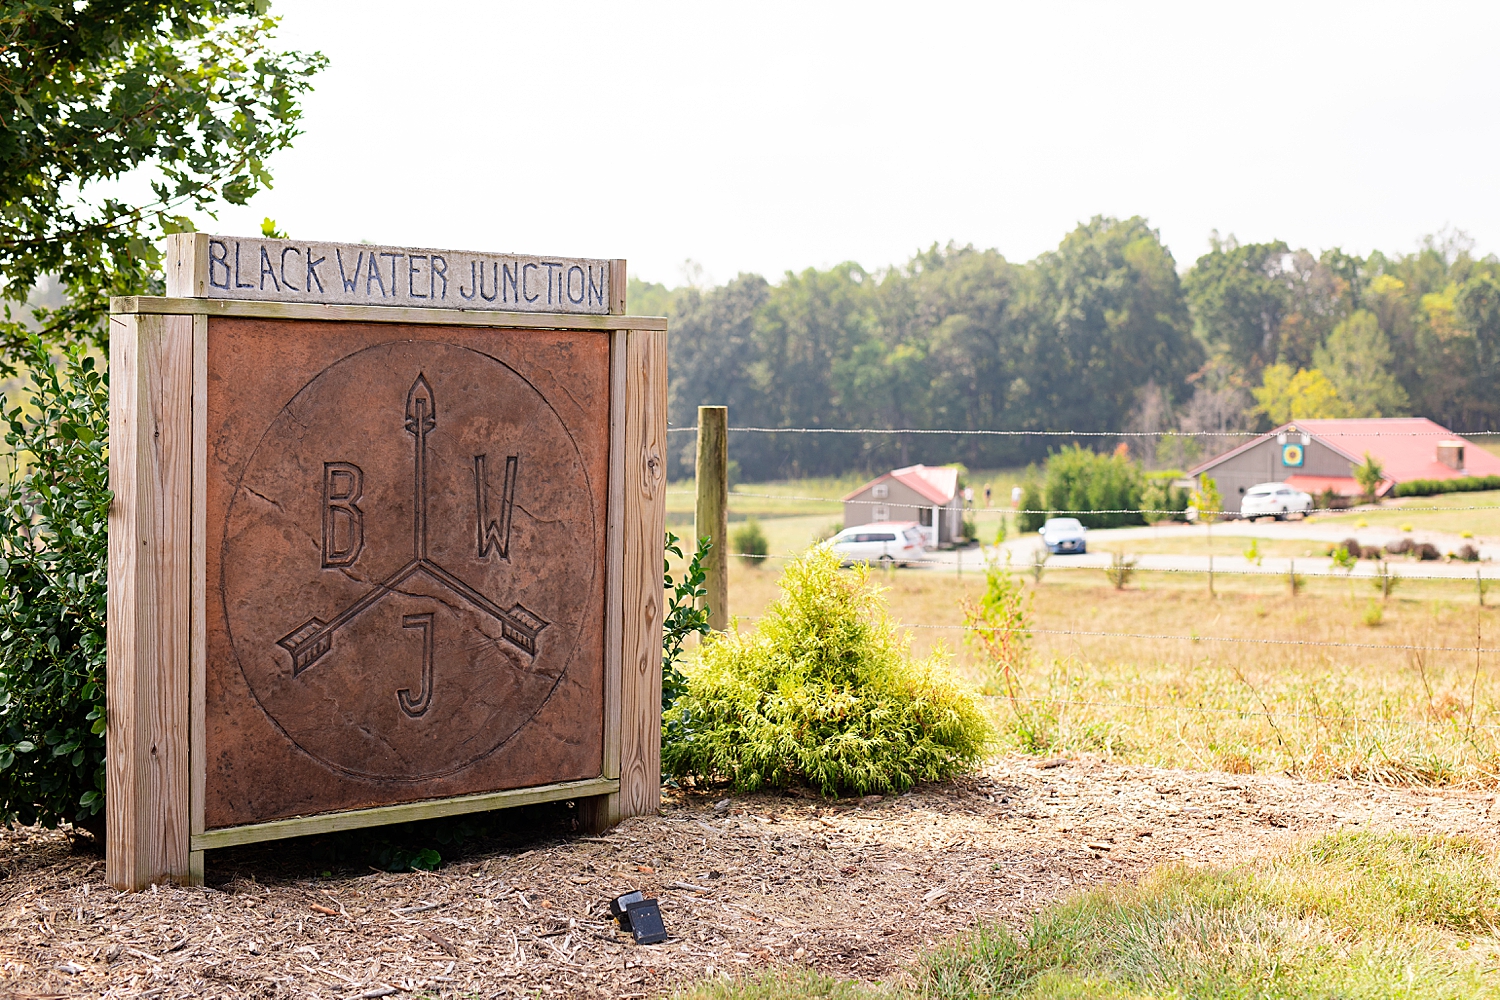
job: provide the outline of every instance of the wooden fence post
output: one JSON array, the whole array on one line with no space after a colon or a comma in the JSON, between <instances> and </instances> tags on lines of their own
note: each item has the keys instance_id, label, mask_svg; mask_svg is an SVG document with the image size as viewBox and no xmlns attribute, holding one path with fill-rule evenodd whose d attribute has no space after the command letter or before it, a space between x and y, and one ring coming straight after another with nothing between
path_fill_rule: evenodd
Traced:
<instances>
[{"instance_id":1,"label":"wooden fence post","mask_svg":"<svg viewBox=\"0 0 1500 1000\"><path fill-rule=\"evenodd\" d=\"M696 467L697 488L694 531L695 537L687 548L690 552L696 545L697 538L708 537L712 544L704 562L706 595L704 602L709 610L709 627L722 632L729 624L727 572L729 565L727 518L728 474L727 445L727 406L699 406L698 411L698 441Z\"/></svg>"},{"instance_id":2,"label":"wooden fence post","mask_svg":"<svg viewBox=\"0 0 1500 1000\"><path fill-rule=\"evenodd\" d=\"M111 317L110 483L115 495L109 511L109 567L107 652L106 881L116 889L137 890L162 880L187 884L193 877L190 854L189 738L193 317L185 315Z\"/></svg>"}]
</instances>

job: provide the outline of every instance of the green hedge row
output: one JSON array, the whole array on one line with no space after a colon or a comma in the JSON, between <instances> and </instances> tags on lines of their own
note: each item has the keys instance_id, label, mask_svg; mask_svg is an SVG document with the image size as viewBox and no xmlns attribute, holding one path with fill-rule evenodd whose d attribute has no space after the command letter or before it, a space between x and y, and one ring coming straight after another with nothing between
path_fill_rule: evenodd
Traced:
<instances>
[{"instance_id":1,"label":"green hedge row","mask_svg":"<svg viewBox=\"0 0 1500 1000\"><path fill-rule=\"evenodd\" d=\"M1481 476L1446 479L1425 479L1413 480L1396 484L1392 495L1397 497L1434 495L1443 493L1485 491L1500 489L1500 476Z\"/></svg>"}]
</instances>

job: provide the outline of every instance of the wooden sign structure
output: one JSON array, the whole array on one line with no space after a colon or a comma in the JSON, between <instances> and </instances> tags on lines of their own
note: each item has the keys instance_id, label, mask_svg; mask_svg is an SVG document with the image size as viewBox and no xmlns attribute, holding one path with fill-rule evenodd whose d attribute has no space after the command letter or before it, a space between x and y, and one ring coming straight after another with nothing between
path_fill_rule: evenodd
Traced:
<instances>
[{"instance_id":1,"label":"wooden sign structure","mask_svg":"<svg viewBox=\"0 0 1500 1000\"><path fill-rule=\"evenodd\" d=\"M624 316L625 262L183 234L168 239L167 296L114 299L111 317L111 394L106 865L110 885L136 890L158 881L201 882L206 849L556 800L575 800L586 825L597 829L658 808L666 390L666 320Z\"/></svg>"}]
</instances>

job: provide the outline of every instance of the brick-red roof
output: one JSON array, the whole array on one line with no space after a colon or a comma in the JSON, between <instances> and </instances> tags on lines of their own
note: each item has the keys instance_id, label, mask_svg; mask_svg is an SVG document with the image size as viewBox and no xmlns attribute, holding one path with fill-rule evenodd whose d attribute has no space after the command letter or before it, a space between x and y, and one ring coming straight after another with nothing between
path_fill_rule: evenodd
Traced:
<instances>
[{"instance_id":1,"label":"brick-red roof","mask_svg":"<svg viewBox=\"0 0 1500 1000\"><path fill-rule=\"evenodd\" d=\"M1248 449L1283 432L1305 432L1342 454L1355 464L1361 463L1367 451L1381 462L1387 479L1396 483L1419 479L1445 479L1466 476L1500 475L1500 457L1427 418L1366 418L1312 419L1293 421L1196 466L1188 473L1195 476ZM1462 441L1465 446L1465 468L1457 471L1438 461L1436 451L1439 441Z\"/></svg>"},{"instance_id":2,"label":"brick-red roof","mask_svg":"<svg viewBox=\"0 0 1500 1000\"><path fill-rule=\"evenodd\" d=\"M874 485L887 480L894 479L914 490L935 505L945 506L952 502L957 491L958 469L951 467L929 467L921 464L898 469L872 480L848 494L842 499L850 500Z\"/></svg>"}]
</instances>

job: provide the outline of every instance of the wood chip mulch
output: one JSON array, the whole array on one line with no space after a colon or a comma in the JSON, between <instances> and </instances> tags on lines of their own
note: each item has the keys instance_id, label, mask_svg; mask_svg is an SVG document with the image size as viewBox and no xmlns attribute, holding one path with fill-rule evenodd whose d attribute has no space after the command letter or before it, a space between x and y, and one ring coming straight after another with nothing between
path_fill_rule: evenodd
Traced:
<instances>
[{"instance_id":1,"label":"wood chip mulch","mask_svg":"<svg viewBox=\"0 0 1500 1000\"><path fill-rule=\"evenodd\" d=\"M1343 827L1472 833L1489 837L1492 793L1403 789L1115 765L1090 758L1045 761L1016 757L998 761L970 778L893 797L833 802L797 795L722 796L674 793L659 816L633 819L600 838L565 833L541 821L504 848L470 852L433 873L323 872L301 841L209 854L207 887L162 886L137 895L113 891L103 881L103 859L56 831L0 830L0 998L305 998L583 996L654 998L707 976L736 975L775 963L805 964L836 975L873 981L897 979L917 954L981 919L1018 926L1038 908L1078 889L1140 875L1162 861L1226 864L1309 833ZM669 939L656 946L638 946L609 920L608 899L636 888L660 899Z\"/></svg>"}]
</instances>

